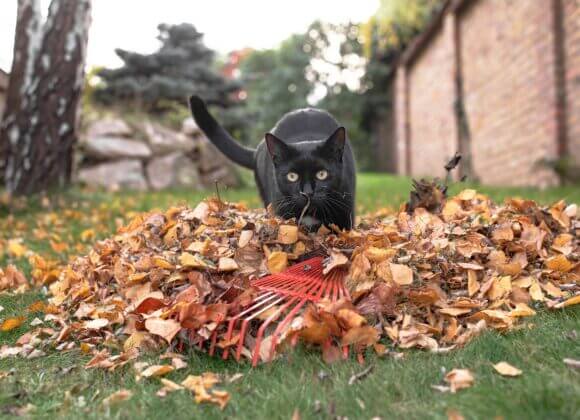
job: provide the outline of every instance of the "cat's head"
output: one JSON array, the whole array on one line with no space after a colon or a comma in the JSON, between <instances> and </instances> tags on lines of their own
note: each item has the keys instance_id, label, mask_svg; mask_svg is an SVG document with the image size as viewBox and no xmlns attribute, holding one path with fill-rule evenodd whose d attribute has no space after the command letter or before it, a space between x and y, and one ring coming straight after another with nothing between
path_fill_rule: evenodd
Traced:
<instances>
[{"instance_id":1,"label":"cat's head","mask_svg":"<svg viewBox=\"0 0 580 420\"><path fill-rule=\"evenodd\" d=\"M322 214L324 205L328 206L328 198L340 191L342 183L343 154L346 140L346 130L341 126L326 139L314 140L288 144L271 133L266 134L265 141L274 165L277 186L283 197L284 202L275 204L280 215L286 217L298 217L308 202L311 209L306 214L316 217L316 209Z\"/></svg>"}]
</instances>

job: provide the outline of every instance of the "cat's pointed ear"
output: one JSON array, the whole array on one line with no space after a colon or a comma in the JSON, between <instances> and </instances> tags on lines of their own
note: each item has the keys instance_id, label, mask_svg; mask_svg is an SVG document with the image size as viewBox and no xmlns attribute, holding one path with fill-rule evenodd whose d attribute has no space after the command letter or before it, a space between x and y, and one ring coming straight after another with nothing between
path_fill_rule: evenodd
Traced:
<instances>
[{"instance_id":1,"label":"cat's pointed ear","mask_svg":"<svg viewBox=\"0 0 580 420\"><path fill-rule=\"evenodd\" d=\"M265 138L266 145L270 155L274 163L278 163L287 158L291 154L291 150L289 146L284 142L280 139L274 135L270 133L266 133Z\"/></svg>"},{"instance_id":2,"label":"cat's pointed ear","mask_svg":"<svg viewBox=\"0 0 580 420\"><path fill-rule=\"evenodd\" d=\"M326 154L340 160L342 159L343 154L346 141L346 131L344 127L338 127L333 134L331 134L325 142L323 147L325 154Z\"/></svg>"}]
</instances>

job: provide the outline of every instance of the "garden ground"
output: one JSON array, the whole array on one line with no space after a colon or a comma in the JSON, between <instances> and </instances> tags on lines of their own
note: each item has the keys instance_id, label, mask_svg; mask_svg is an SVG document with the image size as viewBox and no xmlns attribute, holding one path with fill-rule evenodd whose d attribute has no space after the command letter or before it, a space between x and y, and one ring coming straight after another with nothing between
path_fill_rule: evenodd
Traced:
<instances>
[{"instance_id":1,"label":"garden ground","mask_svg":"<svg viewBox=\"0 0 580 420\"><path fill-rule=\"evenodd\" d=\"M521 328L504 335L489 331L462 349L444 355L410 350L403 359L381 358L369 353L365 367L352 360L331 365L325 365L319 354L302 348L273 363L253 369L246 364L227 362L193 351L187 354L188 368L170 373L167 378L179 382L188 375L210 371L227 375L242 373L243 378L218 388L229 391L232 399L223 412L213 405L197 405L189 394L182 391L160 398L155 395L161 386L157 378L136 382L133 368L126 366L113 373L97 370L85 370L82 365L90 358L79 351L64 353L53 352L46 357L29 360L7 358L0 361L0 373L14 369L13 374L0 379L0 416L8 416L31 404L30 415L41 417L94 418L159 418L163 416L174 418L291 418L295 412L302 418L332 418L343 415L349 418L447 418L448 414L459 413L466 418L580 418L580 374L563 364L563 358L580 359L580 310L574 308L555 312L540 311L538 315L522 323ZM8 207L0 203L0 267L12 262L28 275L30 270L26 255L18 256L9 248L20 237L22 248L52 259L65 261L72 255L85 253L96 239L109 236L121 222L131 217L134 212L186 203L192 205L212 192L175 191L155 193L99 193L74 190L46 199L31 200ZM410 179L383 175L364 174L359 177L357 196L358 214L386 207L396 209L408 197ZM0 319L23 315L27 318L20 327L8 332L0 332L0 345L13 344L20 335L32 328L29 323L38 315L26 310L33 302L46 299L42 292L29 292L21 294L0 294ZM521 196L547 203L561 199L580 204L580 190L577 186L540 191L532 189L479 188L497 201L509 196ZM442 382L444 372L455 368L469 368L475 375L475 386L453 394L442 394L430 387ZM246 201L251 207L260 204L254 188L219 192L223 200ZM515 378L500 377L491 367L499 361L506 361L522 370L524 374ZM102 404L104 398L123 388L131 390L134 395L130 400L108 407ZM373 368L366 377L349 386L349 378L369 366ZM452 188L452 193L465 187L458 184Z\"/></svg>"}]
</instances>

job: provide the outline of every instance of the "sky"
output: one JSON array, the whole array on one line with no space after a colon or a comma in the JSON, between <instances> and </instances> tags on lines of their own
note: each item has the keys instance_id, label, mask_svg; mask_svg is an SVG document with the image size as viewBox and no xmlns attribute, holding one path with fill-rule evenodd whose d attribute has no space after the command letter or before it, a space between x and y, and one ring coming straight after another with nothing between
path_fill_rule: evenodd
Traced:
<instances>
[{"instance_id":1,"label":"sky","mask_svg":"<svg viewBox=\"0 0 580 420\"><path fill-rule=\"evenodd\" d=\"M378 8L379 0L204 0L93 0L92 25L90 31L87 58L88 67L98 65L113 67L122 64L114 52L115 47L145 53L154 51L158 46L156 26L160 23L179 23L186 22L194 24L198 30L204 33L206 45L224 54L230 51L247 47L258 49L274 47L291 34L303 32L313 20L318 19L334 23L351 21L356 22L366 21ZM17 0L0 0L0 68L9 71L11 65ZM41 0L43 10L47 10L50 0Z\"/></svg>"}]
</instances>

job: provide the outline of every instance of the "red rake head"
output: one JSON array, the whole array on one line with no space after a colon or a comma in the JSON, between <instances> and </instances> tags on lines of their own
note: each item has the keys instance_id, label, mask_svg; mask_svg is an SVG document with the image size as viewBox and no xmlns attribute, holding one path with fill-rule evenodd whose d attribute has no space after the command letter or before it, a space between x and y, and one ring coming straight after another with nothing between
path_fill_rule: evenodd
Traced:
<instances>
[{"instance_id":1,"label":"red rake head","mask_svg":"<svg viewBox=\"0 0 580 420\"><path fill-rule=\"evenodd\" d=\"M343 284L344 271L334 270L327 275L323 275L323 257L316 257L290 267L283 272L265 277L252 281L251 285L259 290L259 294L246 309L229 319L225 341L231 341L234 336L235 327L240 321L239 337L235 354L235 360L240 359L248 329L252 321L261 319L260 315L271 312L258 328L252 358L252 365L256 366L259 360L265 331L273 323L278 323L272 335L268 357L268 361L273 358L277 344L283 333L307 302L317 302L323 299L337 301L343 298L350 298L348 293ZM216 347L217 335L217 330L212 336L209 354L213 355ZM229 348L225 348L222 355L223 359L227 359L229 355Z\"/></svg>"}]
</instances>

